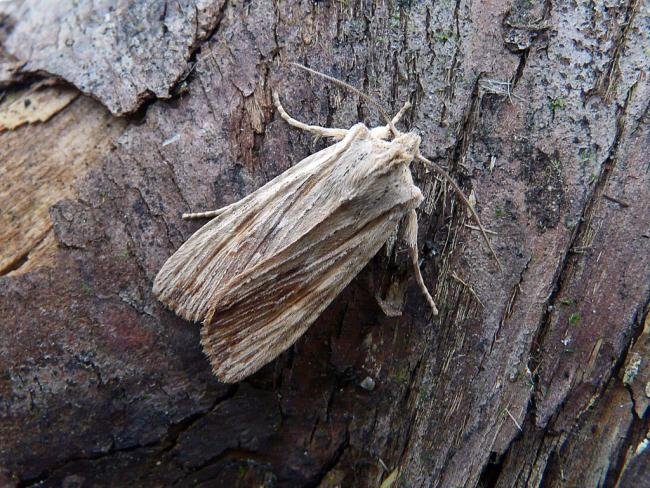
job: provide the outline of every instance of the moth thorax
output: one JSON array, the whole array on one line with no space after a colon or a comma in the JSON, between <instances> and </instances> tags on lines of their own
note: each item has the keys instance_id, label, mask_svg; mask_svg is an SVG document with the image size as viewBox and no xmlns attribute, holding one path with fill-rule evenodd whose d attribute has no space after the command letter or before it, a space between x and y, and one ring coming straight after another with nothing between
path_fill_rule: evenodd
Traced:
<instances>
[{"instance_id":1,"label":"moth thorax","mask_svg":"<svg viewBox=\"0 0 650 488\"><path fill-rule=\"evenodd\" d=\"M403 152L407 155L414 159L419 152L419 148L421 141L421 137L417 134L413 132L409 132L407 133L401 134L393 140L393 143L400 145Z\"/></svg>"}]
</instances>

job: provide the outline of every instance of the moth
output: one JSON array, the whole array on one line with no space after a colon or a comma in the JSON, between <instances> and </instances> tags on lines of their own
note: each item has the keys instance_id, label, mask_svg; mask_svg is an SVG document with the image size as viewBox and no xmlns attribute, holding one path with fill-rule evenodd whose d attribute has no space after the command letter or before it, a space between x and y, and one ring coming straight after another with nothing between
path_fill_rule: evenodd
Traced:
<instances>
[{"instance_id":1,"label":"moth","mask_svg":"<svg viewBox=\"0 0 650 488\"><path fill-rule=\"evenodd\" d=\"M225 383L236 383L258 370L292 345L381 248L403 218L406 226L406 238L416 280L433 313L439 312L423 280L418 263L417 233L418 229L416 209L423 200L422 191L414 184L409 165L416 159L433 168L452 184L478 221L477 215L449 174L420 154L420 136L413 132L402 133L395 127L409 106L409 102L390 120L380 108L387 125L371 128L359 123L348 129L329 128L305 124L287 115L275 91L273 98L278 112L288 124L317 136L334 140L332 145L307 157L241 200L214 211L184 214L183 218L212 218L209 222L193 234L165 263L154 280L153 291L160 301L186 320L202 322L201 343L216 376ZM348 84L302 66L298 66L346 87L373 103L372 99Z\"/></svg>"}]
</instances>

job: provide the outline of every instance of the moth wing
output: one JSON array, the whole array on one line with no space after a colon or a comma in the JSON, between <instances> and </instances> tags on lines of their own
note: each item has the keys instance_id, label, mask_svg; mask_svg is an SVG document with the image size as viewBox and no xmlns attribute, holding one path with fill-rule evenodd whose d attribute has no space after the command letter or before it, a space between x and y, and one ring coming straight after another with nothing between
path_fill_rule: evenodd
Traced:
<instances>
[{"instance_id":1,"label":"moth wing","mask_svg":"<svg viewBox=\"0 0 650 488\"><path fill-rule=\"evenodd\" d=\"M331 219L316 227L300 240L271 259L251 269L229 293L227 303L222 303L210 321L204 324L201 333L203 347L211 363L213 371L220 380L230 383L239 381L256 371L275 358L294 343L379 250L404 214L406 208L397 206L365 223L362 229L349 218L353 211L335 221Z\"/></svg>"},{"instance_id":2,"label":"moth wing","mask_svg":"<svg viewBox=\"0 0 650 488\"><path fill-rule=\"evenodd\" d=\"M299 195L308 195L315 182L323 179L336 161L339 152L346 149L350 141L343 140L306 158L245 198L227 207L224 211L194 233L164 264L155 278L153 290L159 300L186 320L204 322L212 306L219 301L220 294L229 288L233 280L247 268L251 267L280 246L286 244L287 232L282 232L282 219L295 212L303 202Z\"/></svg>"},{"instance_id":3,"label":"moth wing","mask_svg":"<svg viewBox=\"0 0 650 488\"><path fill-rule=\"evenodd\" d=\"M202 343L217 376L225 382L235 382L253 373L294 343L381 247L402 217L422 201L422 194L413 183L407 166L390 164L401 154L401 149L371 137L367 128L359 124L350 129L343 140L307 158L260 189L228 208L199 230L168 259L155 279L154 291L161 301L186 319L203 322Z\"/></svg>"}]
</instances>

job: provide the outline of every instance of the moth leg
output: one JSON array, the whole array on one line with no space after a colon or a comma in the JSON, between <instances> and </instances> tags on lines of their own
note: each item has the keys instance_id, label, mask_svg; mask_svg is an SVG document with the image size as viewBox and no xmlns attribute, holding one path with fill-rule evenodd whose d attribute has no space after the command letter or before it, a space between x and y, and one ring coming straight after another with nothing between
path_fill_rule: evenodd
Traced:
<instances>
[{"instance_id":1,"label":"moth leg","mask_svg":"<svg viewBox=\"0 0 650 488\"><path fill-rule=\"evenodd\" d=\"M438 310L433 299L430 294L425 284L420 270L417 243L418 224L417 219L417 215L415 210L411 210L407 217L407 224L405 236L409 250L414 270L416 280L424 296L427 300L431 308L433 315L438 315Z\"/></svg>"},{"instance_id":2,"label":"moth leg","mask_svg":"<svg viewBox=\"0 0 650 488\"><path fill-rule=\"evenodd\" d=\"M348 131L345 129L333 128L329 128L306 124L295 119L289 116L281 104L277 92L273 92L273 99L277 109L283 119L290 125L308 132L320 137L327 137L339 140L344 138Z\"/></svg>"},{"instance_id":3,"label":"moth leg","mask_svg":"<svg viewBox=\"0 0 650 488\"><path fill-rule=\"evenodd\" d=\"M390 125L385 125L371 129L371 134L375 137L381 139L387 139L391 137L397 135L392 132ZM393 118L391 121L392 125L394 126L399 122L406 111L411 108L411 104L408 100L404 105Z\"/></svg>"},{"instance_id":4,"label":"moth leg","mask_svg":"<svg viewBox=\"0 0 650 488\"><path fill-rule=\"evenodd\" d=\"M208 218L212 218L217 216L224 212L229 206L226 206L215 210L202 212L188 213L181 214L183 219L193 219Z\"/></svg>"},{"instance_id":5,"label":"moth leg","mask_svg":"<svg viewBox=\"0 0 650 488\"><path fill-rule=\"evenodd\" d=\"M406 111L411 108L412 104L408 101L406 101L402 108L399 110L397 114L393 117L392 122L394 125L398 123L399 122Z\"/></svg>"}]
</instances>

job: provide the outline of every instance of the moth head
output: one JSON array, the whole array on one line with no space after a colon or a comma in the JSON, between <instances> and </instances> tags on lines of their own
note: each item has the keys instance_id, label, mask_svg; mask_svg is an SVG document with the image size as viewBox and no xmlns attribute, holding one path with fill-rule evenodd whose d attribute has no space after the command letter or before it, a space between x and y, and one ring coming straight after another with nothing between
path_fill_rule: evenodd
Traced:
<instances>
[{"instance_id":1,"label":"moth head","mask_svg":"<svg viewBox=\"0 0 650 488\"><path fill-rule=\"evenodd\" d=\"M419 148L421 141L421 137L417 134L413 132L408 132L399 134L391 143L399 145L405 156L410 160L415 159L420 152Z\"/></svg>"}]
</instances>

